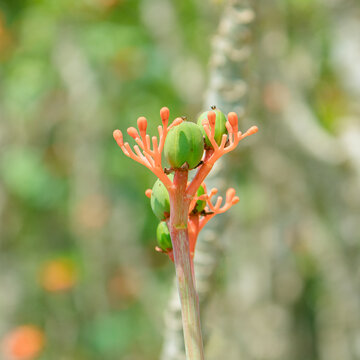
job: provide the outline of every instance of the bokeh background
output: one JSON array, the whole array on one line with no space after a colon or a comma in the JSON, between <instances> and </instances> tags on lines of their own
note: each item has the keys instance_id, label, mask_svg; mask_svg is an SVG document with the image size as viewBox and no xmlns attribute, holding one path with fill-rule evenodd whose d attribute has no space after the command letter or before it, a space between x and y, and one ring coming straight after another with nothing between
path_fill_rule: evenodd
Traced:
<instances>
[{"instance_id":1,"label":"bokeh background","mask_svg":"<svg viewBox=\"0 0 360 360\"><path fill-rule=\"evenodd\" d=\"M134 125L138 115L147 116L151 134L155 134L161 106L169 106L172 118L184 115L191 119L212 104L244 114L239 126L243 130L255 123L261 132L246 140L219 167L210 182L220 188L235 187L242 201L211 226L198 243L202 292L202 319L207 359L282 360L360 360L360 3L355 0L268 0L264 1L168 0L0 0L0 319L1 359L94 360L183 359L179 323L165 320L173 308L172 292L174 269L167 257L154 252L156 221L144 193L156 179L146 169L124 157L112 138L112 131Z\"/></svg>"}]
</instances>

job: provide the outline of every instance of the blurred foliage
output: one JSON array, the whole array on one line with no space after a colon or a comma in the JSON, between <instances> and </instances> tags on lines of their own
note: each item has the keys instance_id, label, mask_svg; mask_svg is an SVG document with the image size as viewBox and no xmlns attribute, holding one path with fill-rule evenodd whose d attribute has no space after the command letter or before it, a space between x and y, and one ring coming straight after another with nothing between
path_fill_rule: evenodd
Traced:
<instances>
[{"instance_id":1,"label":"blurred foliage","mask_svg":"<svg viewBox=\"0 0 360 360\"><path fill-rule=\"evenodd\" d=\"M193 119L200 112L208 81L207 77L211 38L215 34L224 1L185 0L180 2L135 0L0 0L0 314L0 338L21 324L32 324L44 330L46 342L39 359L109 359L157 359L160 351L163 327L162 316L170 290L173 268L166 257L154 252L157 222L143 193L156 180L148 171L122 155L112 138L112 131L117 128L123 129L134 124L139 115L149 118L150 133L155 134L161 106L169 106L172 117L186 115ZM255 30L254 46L263 50L252 62L254 84L251 113L264 125L264 136L286 153L286 159L312 184L313 205L329 224L340 210L330 211L339 194L329 200L324 193L335 188L315 177L333 173L332 169L316 170L316 163L307 164L308 168L296 168L307 155L292 150L286 133L272 133L265 120L275 124L288 90L280 84L277 67L263 61L267 56L278 62L290 62L293 68L290 76L303 78L302 86L303 100L316 116L319 125L327 134L337 134L354 103L331 60L333 13L323 1L299 0L273 1L271 9L257 5L263 27ZM319 265L307 249L296 249L286 257L302 278L301 293L291 306L299 321L294 326L294 336L307 337L307 359L320 359L316 345L316 303L324 300ZM232 155L233 165L228 175L241 191L242 205L235 214L233 224L238 224L238 217L248 227L258 228L261 215L275 211L270 205L272 196L286 197L286 175L280 171L271 190L262 188L252 174L254 159L248 160L251 149L241 152L241 163ZM224 286L232 281L225 269L218 281ZM268 157L282 169L275 150ZM281 227L295 220L287 213ZM265 166L263 179L274 180ZM339 170L337 177L339 182L347 175Z\"/></svg>"},{"instance_id":2,"label":"blurred foliage","mask_svg":"<svg viewBox=\"0 0 360 360\"><path fill-rule=\"evenodd\" d=\"M7 295L0 303L0 335L23 323L32 323L44 329L47 339L42 358L104 359L125 358L125 354L133 359L156 359L161 343L161 315L171 281L172 268L167 259L154 252L156 222L143 191L152 185L155 178L144 169L122 156L112 138L112 129L128 127L141 114L151 119L151 131L155 134L161 106L168 106L174 116L185 114L196 115L202 100L201 92L189 103L186 89L180 89L178 81L183 60L192 59L192 72L200 68L200 87L204 91L204 75L209 51L208 42L215 29L210 20L216 21L220 6L209 8L195 1L185 1L174 5L159 1L151 5L144 1L104 0L60 1L0 1L0 97L1 111L0 204L1 212L0 292ZM73 270L69 270L62 262L71 261L76 268L76 277L72 279ZM173 32L176 36L177 44L167 50Z\"/></svg>"}]
</instances>

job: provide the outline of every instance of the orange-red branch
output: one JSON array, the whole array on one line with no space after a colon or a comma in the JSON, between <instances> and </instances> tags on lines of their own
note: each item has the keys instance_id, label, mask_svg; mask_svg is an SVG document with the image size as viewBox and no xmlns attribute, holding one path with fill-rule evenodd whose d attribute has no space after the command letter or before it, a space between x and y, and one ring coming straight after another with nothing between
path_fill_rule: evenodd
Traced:
<instances>
[{"instance_id":1,"label":"orange-red branch","mask_svg":"<svg viewBox=\"0 0 360 360\"><path fill-rule=\"evenodd\" d=\"M123 133L119 130L115 130L113 133L114 138L125 155L143 165L153 172L164 184L169 192L174 191L174 187L172 182L163 171L161 160L161 155L167 134L169 129L179 124L183 121L181 118L176 118L170 126L168 126L169 118L169 108L163 107L160 111L160 115L163 125L158 127L159 133L159 142L156 136L151 137L146 133L147 127L147 120L144 116L137 119L137 123L139 131L133 127L129 127L127 130L128 134L134 139L137 145L133 146L134 152L128 143L123 141Z\"/></svg>"},{"instance_id":2,"label":"orange-red branch","mask_svg":"<svg viewBox=\"0 0 360 360\"><path fill-rule=\"evenodd\" d=\"M211 143L212 149L206 151L205 157L194 178L187 189L187 193L191 196L195 194L198 188L204 180L211 170L215 162L223 155L235 149L239 142L246 137L258 132L258 127L253 126L243 134L238 129L238 116L233 112L228 113L228 120L225 124L229 134L223 134L220 145L218 145L214 137L215 133L215 127L216 115L214 111L210 111L208 114L208 122L205 118L202 122L205 132Z\"/></svg>"},{"instance_id":3,"label":"orange-red branch","mask_svg":"<svg viewBox=\"0 0 360 360\"><path fill-rule=\"evenodd\" d=\"M207 193L206 186L204 182L202 185L206 193L198 197L194 197L192 201L193 207L190 207L188 225L189 223L189 231L190 253L191 257L193 258L195 251L196 244L198 236L203 227L207 224L208 221L218 214L224 213L228 210L239 201L239 197L235 196L235 191L233 188L229 188L226 193L226 197L225 202L223 206L221 206L223 200L221 196L218 197L214 206L212 202L212 198L217 194L218 190L215 188L211 189L210 193ZM208 206L205 208L205 212L203 213L194 214L191 212L193 208L198 200L206 200Z\"/></svg>"},{"instance_id":4,"label":"orange-red branch","mask_svg":"<svg viewBox=\"0 0 360 360\"><path fill-rule=\"evenodd\" d=\"M232 151L242 139L258 131L257 127L253 126L243 134L238 130L238 116L232 112L228 114L228 120L226 124L227 134L223 135L219 145L215 139L216 115L214 111L208 112L207 118L202 123L205 133L211 143L211 149L206 149L200 166L193 180L188 184L188 171L182 168L175 170L173 183L166 174L161 163L165 140L170 129L184 121L180 118L176 118L169 127L169 108L163 107L160 111L162 126L158 127L159 139L154 135L151 139L147 132L147 121L145 117L138 117L137 122L138 129L130 126L127 130L129 136L133 138L136 144L132 147L123 141L123 133L119 130L115 130L113 134L115 140L125 155L150 169L163 183L168 191L170 203L170 217L166 220L171 238L172 250L163 251L157 246L156 251L165 252L175 264L176 276L180 299L184 333L185 346L187 357L193 359L204 359L200 322L198 298L196 293L193 260L197 238L200 231L209 220L216 215L224 212L239 201L234 189L229 189L226 194L226 199L222 206L223 200L219 195L214 205L212 200L218 189L212 189L209 194L204 183L203 185L205 194L197 197L197 191L217 160L226 153ZM207 205L203 211L199 212L194 211L197 201L206 201ZM151 198L151 192L149 188L145 193L147 197Z\"/></svg>"},{"instance_id":5,"label":"orange-red branch","mask_svg":"<svg viewBox=\"0 0 360 360\"><path fill-rule=\"evenodd\" d=\"M188 232L190 253L192 258L194 254L196 242L198 235L201 230L209 220L218 214L224 213L239 201L234 189L229 189L226 194L226 199L222 206L223 199L220 195L213 204L212 200L218 189L212 189L209 194L203 182L217 160L225 154L235 149L239 142L246 137L256 133L259 129L255 126L251 126L243 135L238 129L238 117L235 112L230 112L226 124L227 133L222 136L220 144L216 143L215 136L216 115L214 111L209 111L206 119L202 120L202 125L211 144L211 149L206 149L202 161L202 165L199 166L196 174L192 181L187 184L183 194L183 202L188 204ZM162 167L162 154L167 134L171 128L180 124L184 120L181 118L176 118L169 126L169 108L163 107L160 111L162 126L158 126L159 139L154 135L151 139L147 132L147 120L144 116L137 119L137 124L138 130L134 127L128 127L127 132L134 140L136 144L132 149L128 143L123 141L123 133L119 130L115 130L113 134L115 140L125 155L148 168L163 182L169 193L170 198L174 199L179 190L176 186L165 173ZM197 201L206 201L207 205L204 212L198 213L194 213ZM196 192L202 184L206 194L197 197ZM174 262L174 256L173 251L168 251L167 253ZM147 197L151 198L151 191L149 188L145 193Z\"/></svg>"},{"instance_id":6,"label":"orange-red branch","mask_svg":"<svg viewBox=\"0 0 360 360\"><path fill-rule=\"evenodd\" d=\"M202 183L205 193L199 196L194 196L190 204L188 214L188 227L189 249L191 260L194 257L197 239L200 232L207 223L211 219L218 214L224 213L239 201L239 197L235 196L235 191L233 188L229 188L226 193L226 198L224 204L221 206L224 199L220 196L216 198L215 206L212 202L213 197L219 192L215 187L208 192L205 183ZM203 212L199 213L193 213L193 210L198 200L206 201L207 206ZM167 254L172 261L174 261L174 255L172 250L165 251L156 246L155 250ZM145 193L147 197L151 198L151 191L149 188ZM167 221L168 226L170 226L169 219Z\"/></svg>"}]
</instances>

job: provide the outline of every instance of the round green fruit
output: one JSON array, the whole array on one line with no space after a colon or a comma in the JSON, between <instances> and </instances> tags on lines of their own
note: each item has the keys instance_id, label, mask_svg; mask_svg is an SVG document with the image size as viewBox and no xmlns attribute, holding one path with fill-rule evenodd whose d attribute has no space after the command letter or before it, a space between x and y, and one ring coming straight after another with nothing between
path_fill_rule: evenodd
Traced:
<instances>
[{"instance_id":1,"label":"round green fruit","mask_svg":"<svg viewBox=\"0 0 360 360\"><path fill-rule=\"evenodd\" d=\"M164 220L169 217L170 213L170 203L169 194L166 188L162 182L158 179L153 186L150 201L151 207L154 213L160 220ZM169 177L172 181L173 175L170 173Z\"/></svg>"},{"instance_id":2,"label":"round green fruit","mask_svg":"<svg viewBox=\"0 0 360 360\"><path fill-rule=\"evenodd\" d=\"M164 222L160 222L157 228L156 234L157 236L157 240L158 244L161 249L166 251L170 249L172 249L172 244L169 230L167 224Z\"/></svg>"},{"instance_id":3,"label":"round green fruit","mask_svg":"<svg viewBox=\"0 0 360 360\"><path fill-rule=\"evenodd\" d=\"M222 135L227 134L226 121L227 121L225 115L218 109L215 108L211 110L211 111L215 112L216 116L215 125L215 131L214 138L217 144L220 145L222 139ZM208 138L202 125L202 120L204 119L208 120L207 116L209 111L206 111L201 114L198 118L197 123L199 125L203 135L205 138L205 142L207 146L212 148L211 142Z\"/></svg>"},{"instance_id":4,"label":"round green fruit","mask_svg":"<svg viewBox=\"0 0 360 360\"><path fill-rule=\"evenodd\" d=\"M193 211L195 213L199 213L204 210L204 209L206 205L206 201L204 200L198 200L196 203L196 204ZM205 194L205 192L203 186L200 186L197 192L197 195L198 197L204 194Z\"/></svg>"},{"instance_id":5,"label":"round green fruit","mask_svg":"<svg viewBox=\"0 0 360 360\"><path fill-rule=\"evenodd\" d=\"M189 166L190 170L198 165L202 158L204 150L204 143L201 128L195 123L185 121L170 130L165 141L164 150L165 157L171 167L175 169L181 168L186 162Z\"/></svg>"}]
</instances>

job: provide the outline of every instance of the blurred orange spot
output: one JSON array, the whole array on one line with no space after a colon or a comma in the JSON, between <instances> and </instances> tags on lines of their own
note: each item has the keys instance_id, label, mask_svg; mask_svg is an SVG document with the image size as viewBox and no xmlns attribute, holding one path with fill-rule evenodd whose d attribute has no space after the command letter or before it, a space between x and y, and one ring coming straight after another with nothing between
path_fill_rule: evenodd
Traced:
<instances>
[{"instance_id":1,"label":"blurred orange spot","mask_svg":"<svg viewBox=\"0 0 360 360\"><path fill-rule=\"evenodd\" d=\"M134 46L129 46L119 50L113 59L112 63L115 74L123 81L131 81L137 79L143 75L145 71L148 60L146 55L144 51L138 47Z\"/></svg>"},{"instance_id":2,"label":"blurred orange spot","mask_svg":"<svg viewBox=\"0 0 360 360\"><path fill-rule=\"evenodd\" d=\"M117 269L115 273L111 277L108 281L108 285L109 297L112 302L117 306L123 305L136 299L139 295L141 288L141 280L140 276L137 271L138 270L128 267L124 267L126 268ZM124 303L120 305L119 301Z\"/></svg>"},{"instance_id":3,"label":"blurred orange spot","mask_svg":"<svg viewBox=\"0 0 360 360\"><path fill-rule=\"evenodd\" d=\"M109 205L107 199L103 195L99 194L92 194L84 198L78 203L76 207L74 216L78 231L83 232L89 230L94 230L101 229L106 223L108 219L110 214L109 209Z\"/></svg>"},{"instance_id":4,"label":"blurred orange spot","mask_svg":"<svg viewBox=\"0 0 360 360\"><path fill-rule=\"evenodd\" d=\"M35 358L40 352L44 348L45 339L43 331L35 326L31 325L26 325L18 327L11 332L7 334L3 340L2 346L3 354L5 355L5 359L14 360L30 360Z\"/></svg>"},{"instance_id":5,"label":"blurred orange spot","mask_svg":"<svg viewBox=\"0 0 360 360\"><path fill-rule=\"evenodd\" d=\"M42 270L41 283L45 290L52 292L64 291L68 290L73 287L76 282L77 278L74 263L68 259L56 259L58 260L53 260L47 263Z\"/></svg>"},{"instance_id":6,"label":"blurred orange spot","mask_svg":"<svg viewBox=\"0 0 360 360\"><path fill-rule=\"evenodd\" d=\"M0 10L0 60L3 60L8 54L9 56L9 51L13 43L11 34L6 27L2 12Z\"/></svg>"},{"instance_id":7,"label":"blurred orange spot","mask_svg":"<svg viewBox=\"0 0 360 360\"><path fill-rule=\"evenodd\" d=\"M100 5L101 5L106 8L111 8L117 5L117 4L121 2L122 1L116 0L99 0Z\"/></svg>"},{"instance_id":8,"label":"blurred orange spot","mask_svg":"<svg viewBox=\"0 0 360 360\"><path fill-rule=\"evenodd\" d=\"M267 84L264 88L263 94L263 98L264 104L269 111L276 113L278 113L282 111L289 100L289 92L288 88L284 85L278 82L272 82L274 83Z\"/></svg>"}]
</instances>

